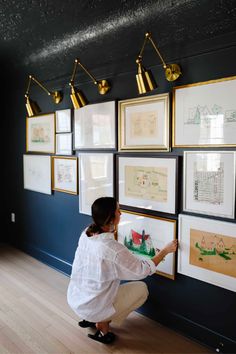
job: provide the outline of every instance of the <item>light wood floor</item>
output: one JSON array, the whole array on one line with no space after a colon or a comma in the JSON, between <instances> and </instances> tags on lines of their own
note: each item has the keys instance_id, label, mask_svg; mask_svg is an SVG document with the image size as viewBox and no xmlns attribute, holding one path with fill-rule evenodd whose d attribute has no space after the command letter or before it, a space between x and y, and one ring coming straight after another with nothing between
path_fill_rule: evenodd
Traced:
<instances>
[{"instance_id":1,"label":"light wood floor","mask_svg":"<svg viewBox=\"0 0 236 354\"><path fill-rule=\"evenodd\" d=\"M208 349L143 316L136 313L131 314L122 328L113 328L118 337L117 341L109 347L88 338L86 329L79 328L77 324L78 319L68 306L66 300L66 294L69 278L16 249L1 244L0 249L0 354L31 353L45 354L43 353L58 354L74 353L79 354L100 354L113 353L117 354L182 353L214 353Z\"/></svg>"}]
</instances>

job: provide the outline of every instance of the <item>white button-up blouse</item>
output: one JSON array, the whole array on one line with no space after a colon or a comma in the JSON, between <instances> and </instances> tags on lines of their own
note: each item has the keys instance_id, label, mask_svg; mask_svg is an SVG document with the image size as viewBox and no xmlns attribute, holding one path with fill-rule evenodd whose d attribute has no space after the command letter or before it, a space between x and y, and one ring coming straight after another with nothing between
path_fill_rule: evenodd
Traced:
<instances>
[{"instance_id":1,"label":"white button-up blouse","mask_svg":"<svg viewBox=\"0 0 236 354\"><path fill-rule=\"evenodd\" d=\"M156 272L156 266L152 260L142 260L137 258L123 245L115 240L113 233L103 233L88 237L85 232L81 234L72 267L71 277L67 293L67 299L70 306L78 315L81 319L85 319L92 322L100 322L112 316L115 312L113 304L121 280L137 280L142 279Z\"/></svg>"}]
</instances>

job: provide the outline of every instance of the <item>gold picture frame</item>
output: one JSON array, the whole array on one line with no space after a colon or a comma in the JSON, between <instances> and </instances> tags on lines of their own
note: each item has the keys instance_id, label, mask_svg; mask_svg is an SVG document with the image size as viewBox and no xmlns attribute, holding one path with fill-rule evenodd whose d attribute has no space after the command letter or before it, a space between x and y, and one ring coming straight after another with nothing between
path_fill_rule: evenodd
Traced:
<instances>
[{"instance_id":1,"label":"gold picture frame","mask_svg":"<svg viewBox=\"0 0 236 354\"><path fill-rule=\"evenodd\" d=\"M52 156L52 190L71 194L76 195L78 194L78 161L77 157L57 156Z\"/></svg>"},{"instance_id":2,"label":"gold picture frame","mask_svg":"<svg viewBox=\"0 0 236 354\"><path fill-rule=\"evenodd\" d=\"M163 151L170 151L169 126L169 93L160 94L151 96L119 101L118 106L118 129L119 151Z\"/></svg>"},{"instance_id":3,"label":"gold picture frame","mask_svg":"<svg viewBox=\"0 0 236 354\"><path fill-rule=\"evenodd\" d=\"M176 239L177 224L176 220L164 218L126 210L121 210L121 219L117 229L117 240L124 245L135 255L139 258L150 259L169 242ZM156 274L166 277L173 280L175 279L175 270L176 266L175 261L175 253L170 253L159 264L156 269Z\"/></svg>"},{"instance_id":4,"label":"gold picture frame","mask_svg":"<svg viewBox=\"0 0 236 354\"><path fill-rule=\"evenodd\" d=\"M55 141L55 113L46 113L48 114L43 114L31 117L26 117L26 151L29 152L52 153L55 153L56 142Z\"/></svg>"},{"instance_id":5,"label":"gold picture frame","mask_svg":"<svg viewBox=\"0 0 236 354\"><path fill-rule=\"evenodd\" d=\"M236 106L234 94L236 87L236 76L224 78L175 87L173 88L172 113L173 111L172 134L172 147L236 147Z\"/></svg>"}]
</instances>

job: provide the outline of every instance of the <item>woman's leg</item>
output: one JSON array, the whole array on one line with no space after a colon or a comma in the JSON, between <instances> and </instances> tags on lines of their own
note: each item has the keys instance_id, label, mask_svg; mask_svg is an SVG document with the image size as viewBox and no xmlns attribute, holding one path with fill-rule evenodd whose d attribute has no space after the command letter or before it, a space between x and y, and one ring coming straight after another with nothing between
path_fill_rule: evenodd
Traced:
<instances>
[{"instance_id":1,"label":"woman's leg","mask_svg":"<svg viewBox=\"0 0 236 354\"><path fill-rule=\"evenodd\" d=\"M148 296L148 290L147 286L144 282L140 281L133 281L120 285L118 292L114 301L113 305L116 311L116 313L109 319L113 322L119 326L127 316L133 311L140 307L146 300Z\"/></svg>"}]
</instances>

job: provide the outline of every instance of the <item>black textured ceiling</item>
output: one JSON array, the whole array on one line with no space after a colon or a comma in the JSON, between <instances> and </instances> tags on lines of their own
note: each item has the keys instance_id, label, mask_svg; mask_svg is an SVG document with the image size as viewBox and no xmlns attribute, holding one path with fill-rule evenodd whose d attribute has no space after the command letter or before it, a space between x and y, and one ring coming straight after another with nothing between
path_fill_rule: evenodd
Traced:
<instances>
[{"instance_id":1,"label":"black textured ceiling","mask_svg":"<svg viewBox=\"0 0 236 354\"><path fill-rule=\"evenodd\" d=\"M67 77L71 73L74 59L78 57L91 71L106 67L112 67L113 74L134 69L136 57L142 44L145 31L150 30L166 61L181 58L185 55L194 55L209 48L217 47L217 38L223 37L225 46L232 44L232 40L236 32L236 0L119 0L113 1L106 0L0 0L0 43L1 61L5 60L8 67L26 74L32 74L44 81ZM146 48L148 60L153 60L152 47Z\"/></svg>"}]
</instances>

